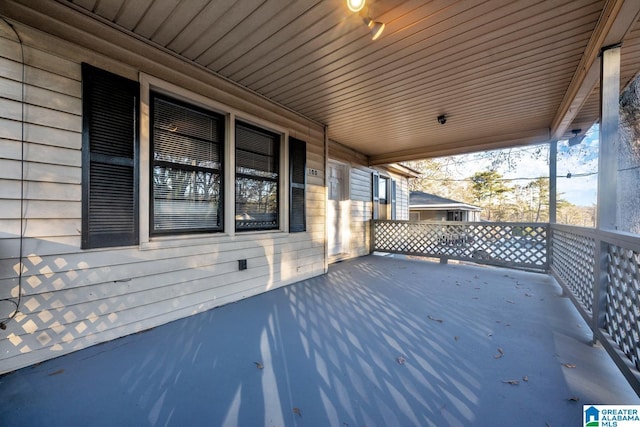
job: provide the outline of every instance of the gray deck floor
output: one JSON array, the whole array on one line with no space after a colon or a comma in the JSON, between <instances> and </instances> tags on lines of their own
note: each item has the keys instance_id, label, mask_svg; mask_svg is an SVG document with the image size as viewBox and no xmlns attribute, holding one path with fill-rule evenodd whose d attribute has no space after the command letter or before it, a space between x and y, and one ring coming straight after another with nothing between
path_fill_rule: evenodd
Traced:
<instances>
[{"instance_id":1,"label":"gray deck floor","mask_svg":"<svg viewBox=\"0 0 640 427\"><path fill-rule=\"evenodd\" d=\"M590 331L560 289L548 276L510 270L457 265L445 265L372 256L333 265L328 274L172 323L26 368L0 378L0 426L150 425L311 426L575 426L582 425L582 404L640 404L639 400L602 348L589 346Z\"/></svg>"}]
</instances>

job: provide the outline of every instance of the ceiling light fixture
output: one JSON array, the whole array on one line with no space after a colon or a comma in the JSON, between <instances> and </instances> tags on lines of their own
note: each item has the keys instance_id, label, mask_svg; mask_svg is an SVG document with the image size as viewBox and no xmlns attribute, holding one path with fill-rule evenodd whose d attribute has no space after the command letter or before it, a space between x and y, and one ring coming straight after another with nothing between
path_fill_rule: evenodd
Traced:
<instances>
[{"instance_id":1,"label":"ceiling light fixture","mask_svg":"<svg viewBox=\"0 0 640 427\"><path fill-rule=\"evenodd\" d=\"M385 24L380 22L374 21L370 18L364 18L364 22L368 27L372 36L372 40L375 40L380 37L385 27Z\"/></svg>"},{"instance_id":2,"label":"ceiling light fixture","mask_svg":"<svg viewBox=\"0 0 640 427\"><path fill-rule=\"evenodd\" d=\"M364 8L365 4L365 0L347 0L347 5L350 11L354 12L354 13L358 12Z\"/></svg>"},{"instance_id":3,"label":"ceiling light fixture","mask_svg":"<svg viewBox=\"0 0 640 427\"><path fill-rule=\"evenodd\" d=\"M569 139L568 142L569 146L574 146L579 144L582 142L586 135L582 134L584 135L578 136L581 131L581 129L573 129L572 132L574 136Z\"/></svg>"}]
</instances>

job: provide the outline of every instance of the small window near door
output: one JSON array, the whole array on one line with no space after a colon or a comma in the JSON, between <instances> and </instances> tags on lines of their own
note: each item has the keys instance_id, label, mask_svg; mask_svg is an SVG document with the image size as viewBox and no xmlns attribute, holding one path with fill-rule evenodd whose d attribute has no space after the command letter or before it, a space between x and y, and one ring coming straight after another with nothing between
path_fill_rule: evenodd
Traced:
<instances>
[{"instance_id":1,"label":"small window near door","mask_svg":"<svg viewBox=\"0 0 640 427\"><path fill-rule=\"evenodd\" d=\"M379 196L378 194L379 203L382 204L388 204L388 182L389 180L387 178L379 177L379 184L378 188Z\"/></svg>"},{"instance_id":2,"label":"small window near door","mask_svg":"<svg viewBox=\"0 0 640 427\"><path fill-rule=\"evenodd\" d=\"M392 206L393 198L391 193L392 189L392 181L388 178L382 177L376 172L372 173L373 211L373 219L380 219L384 220L392 218L390 210Z\"/></svg>"}]
</instances>

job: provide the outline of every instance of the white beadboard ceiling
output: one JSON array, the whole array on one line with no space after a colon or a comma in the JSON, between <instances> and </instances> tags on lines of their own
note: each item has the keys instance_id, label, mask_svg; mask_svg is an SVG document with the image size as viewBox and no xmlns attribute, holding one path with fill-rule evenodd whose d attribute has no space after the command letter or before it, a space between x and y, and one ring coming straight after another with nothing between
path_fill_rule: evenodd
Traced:
<instances>
[{"instance_id":1,"label":"white beadboard ceiling","mask_svg":"<svg viewBox=\"0 0 640 427\"><path fill-rule=\"evenodd\" d=\"M639 0L564 0L368 0L364 13L387 26L382 36L373 42L360 15L349 12L343 0L58 0L152 42L306 116L328 126L329 138L370 156L373 164L540 142L571 135L572 128L586 129L598 118L597 80L589 70L598 67L597 54L601 47L623 39L621 85L626 85L640 70L640 26L638 22ZM440 125L436 119L441 113L447 116L446 124Z\"/></svg>"}]
</instances>

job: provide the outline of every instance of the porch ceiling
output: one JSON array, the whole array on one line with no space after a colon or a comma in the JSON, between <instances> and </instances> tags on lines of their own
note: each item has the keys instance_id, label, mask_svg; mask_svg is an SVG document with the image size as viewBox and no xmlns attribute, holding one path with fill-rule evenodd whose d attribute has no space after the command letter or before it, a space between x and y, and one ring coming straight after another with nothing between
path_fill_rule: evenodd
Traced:
<instances>
[{"instance_id":1,"label":"porch ceiling","mask_svg":"<svg viewBox=\"0 0 640 427\"><path fill-rule=\"evenodd\" d=\"M450 0L368 0L368 16L387 25L380 39L372 41L362 17L348 11L345 0L190 0L57 0L65 4L177 54L329 127L329 138L369 155L373 164L542 142L570 135L573 128L587 129L598 118L597 55L601 47L622 41L622 88L640 69L640 30L637 0L476 1ZM441 126L435 118L444 113L448 120Z\"/></svg>"}]
</instances>

